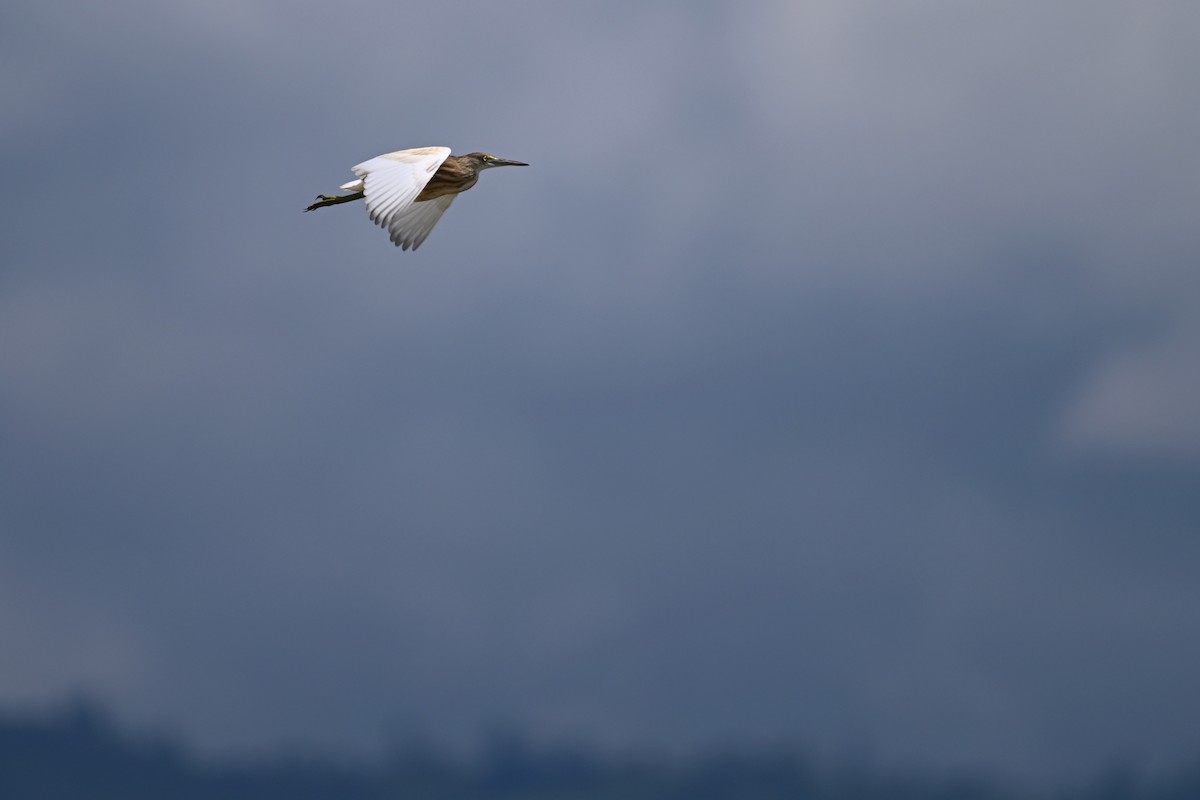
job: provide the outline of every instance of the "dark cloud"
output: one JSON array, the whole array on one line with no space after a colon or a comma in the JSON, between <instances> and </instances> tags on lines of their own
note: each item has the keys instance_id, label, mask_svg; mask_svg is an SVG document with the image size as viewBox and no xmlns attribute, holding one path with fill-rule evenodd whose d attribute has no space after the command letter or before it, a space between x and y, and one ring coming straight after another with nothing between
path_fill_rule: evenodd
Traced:
<instances>
[{"instance_id":1,"label":"dark cloud","mask_svg":"<svg viewBox=\"0 0 1200 800\"><path fill-rule=\"evenodd\" d=\"M827 750L868 745L887 758L1064 775L1118 754L1170 763L1195 753L1196 604L1196 447L1193 315L1196 104L1189 11L1107 4L966 11L953 3L887 11L848 3L570 9L531 3L503 9L458 2L426 10L183 3L168 9L133 2L69 15L26 10L6 32L4 98L5 256L0 288L0 629L6 642L0 700L27 704L82 688L112 699L131 720L176 725L208 747L240 749L291 740L367 749L398 728L462 741L496 718L613 745L800 739ZM491 173L455 206L419 255L398 253L357 209L300 214L310 196L345 181L350 164L388 149L441 143L529 160L530 170Z\"/></svg>"}]
</instances>

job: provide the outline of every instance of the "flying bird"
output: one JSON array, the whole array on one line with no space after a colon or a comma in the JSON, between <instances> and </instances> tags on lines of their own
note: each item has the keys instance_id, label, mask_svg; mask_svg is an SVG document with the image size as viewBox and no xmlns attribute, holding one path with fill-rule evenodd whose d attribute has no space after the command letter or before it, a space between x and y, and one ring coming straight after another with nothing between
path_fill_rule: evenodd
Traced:
<instances>
[{"instance_id":1,"label":"flying bird","mask_svg":"<svg viewBox=\"0 0 1200 800\"><path fill-rule=\"evenodd\" d=\"M447 147L426 147L398 151L379 156L351 167L358 179L342 185L340 189L350 191L348 195L317 195L318 202L306 207L306 211L365 198L370 220L388 230L392 242L404 250L418 249L458 194L474 186L482 170L502 166L528 166L523 162L498 158L480 151L455 157Z\"/></svg>"}]
</instances>

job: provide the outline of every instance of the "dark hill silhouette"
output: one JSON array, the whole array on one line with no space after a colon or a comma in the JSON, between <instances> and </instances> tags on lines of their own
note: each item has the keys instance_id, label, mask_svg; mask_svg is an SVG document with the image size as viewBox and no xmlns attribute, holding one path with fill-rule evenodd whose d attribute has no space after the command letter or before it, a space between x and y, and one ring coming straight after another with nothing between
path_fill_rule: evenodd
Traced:
<instances>
[{"instance_id":1,"label":"dark hill silhouette","mask_svg":"<svg viewBox=\"0 0 1200 800\"><path fill-rule=\"evenodd\" d=\"M1078 790L1040 795L1026 794L987 779L886 774L865 768L819 768L797 753L748 751L713 754L681 761L650 757L613 759L578 750L532 750L513 737L501 739L470 763L445 757L427 748L414 747L380 763L349 763L325 756L286 756L249 760L199 760L172 738L121 733L97 707L84 701L50 714L0 714L0 800L374 800L403 798L407 800L574 800L725 800L828 800L1001 800L1042 797L1058 800L1195 800L1200 797L1200 768L1170 780L1142 781L1129 771L1115 771Z\"/></svg>"}]
</instances>

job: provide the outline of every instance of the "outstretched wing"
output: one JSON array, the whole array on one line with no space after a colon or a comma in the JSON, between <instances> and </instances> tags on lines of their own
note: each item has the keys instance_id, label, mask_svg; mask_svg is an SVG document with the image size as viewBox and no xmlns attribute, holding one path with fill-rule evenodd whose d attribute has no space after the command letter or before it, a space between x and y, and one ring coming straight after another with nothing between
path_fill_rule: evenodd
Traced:
<instances>
[{"instance_id":1,"label":"outstretched wing","mask_svg":"<svg viewBox=\"0 0 1200 800\"><path fill-rule=\"evenodd\" d=\"M362 179L367 209L372 221L389 230L393 243L406 249L419 246L450 203L438 203L443 197L413 205L415 199L451 152L447 147L427 147L393 152L363 162L353 167L352 171Z\"/></svg>"},{"instance_id":2,"label":"outstretched wing","mask_svg":"<svg viewBox=\"0 0 1200 800\"><path fill-rule=\"evenodd\" d=\"M451 205L456 195L451 194L441 196L428 201L414 202L394 215L388 224L391 241L404 250L411 248L415 251L430 233L443 214Z\"/></svg>"}]
</instances>

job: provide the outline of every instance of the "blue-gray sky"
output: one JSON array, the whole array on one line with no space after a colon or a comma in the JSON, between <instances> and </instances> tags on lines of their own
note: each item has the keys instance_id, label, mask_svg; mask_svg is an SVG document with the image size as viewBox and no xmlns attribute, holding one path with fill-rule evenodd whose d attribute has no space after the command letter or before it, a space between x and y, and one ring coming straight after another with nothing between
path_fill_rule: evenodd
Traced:
<instances>
[{"instance_id":1,"label":"blue-gray sky","mask_svg":"<svg viewBox=\"0 0 1200 800\"><path fill-rule=\"evenodd\" d=\"M397 734L463 742L494 721L616 748L792 741L829 753L872 751L878 759L1062 777L1119 758L1165 767L1200 753L1200 539L1200 83L1200 6L1166 2L945 2L563 3L65 2L8 7L0 25L0 241L0 705L38 705L81 690L108 700L130 724L173 727L211 751L247 751L293 743L362 752ZM312 197L350 179L349 166L388 150L431 145L492 152L533 166L489 173L451 209L419 253L402 253L354 206L300 213Z\"/></svg>"}]
</instances>

